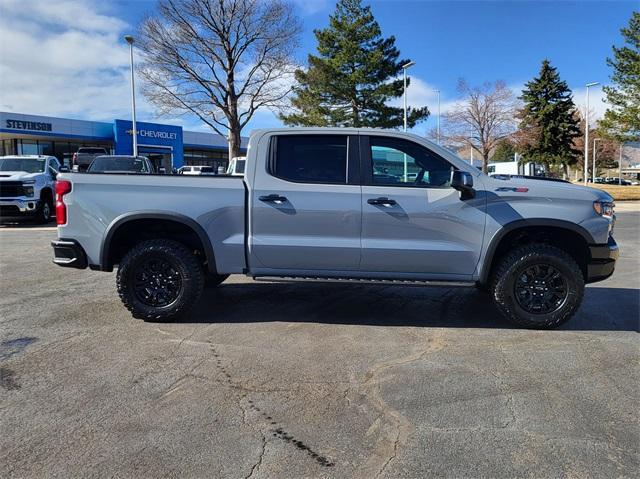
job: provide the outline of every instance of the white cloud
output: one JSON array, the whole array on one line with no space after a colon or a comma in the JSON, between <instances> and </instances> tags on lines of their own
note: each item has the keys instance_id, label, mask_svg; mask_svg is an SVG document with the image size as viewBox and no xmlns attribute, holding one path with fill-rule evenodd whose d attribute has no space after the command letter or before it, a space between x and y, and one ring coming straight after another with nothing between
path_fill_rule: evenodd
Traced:
<instances>
[{"instance_id":1,"label":"white cloud","mask_svg":"<svg viewBox=\"0 0 640 479\"><path fill-rule=\"evenodd\" d=\"M116 118L130 118L130 78L128 46L122 40L123 34L132 27L106 10L103 3L95 3L85 0L2 0L0 23L0 110L84 119L110 121ZM188 129L200 129L203 123L189 116L158 119L153 106L138 92L137 99L138 120L181 125Z\"/></svg>"},{"instance_id":2,"label":"white cloud","mask_svg":"<svg viewBox=\"0 0 640 479\"><path fill-rule=\"evenodd\" d=\"M123 35L134 28L109 11L110 3L87 0L0 0L0 110L101 121L110 121L116 118L130 118L130 78L128 46L123 41ZM140 94L139 89L136 97L138 119L182 126L186 129L211 132L210 128L192 115L183 115L158 117L155 108ZM265 126L277 126L282 124L272 112L261 110L248 127ZM313 0L308 7L312 10L322 8L322 0ZM290 83L292 78L283 78L282 84Z\"/></svg>"},{"instance_id":3,"label":"white cloud","mask_svg":"<svg viewBox=\"0 0 640 479\"><path fill-rule=\"evenodd\" d=\"M112 119L117 116L122 116L127 110L129 95L127 46L121 41L121 34L127 25L118 18L98 12L96 6L82 0L68 0L41 2L32 0L28 1L4 0L0 20L1 41L0 46L0 108L19 112L96 119Z\"/></svg>"},{"instance_id":4,"label":"white cloud","mask_svg":"<svg viewBox=\"0 0 640 479\"><path fill-rule=\"evenodd\" d=\"M609 105L604 101L606 97L601 85L597 85L589 88L589 101L590 121L596 121L602 118ZM586 87L581 87L573 90L573 100L577 107L583 112L584 112L586 105Z\"/></svg>"}]
</instances>

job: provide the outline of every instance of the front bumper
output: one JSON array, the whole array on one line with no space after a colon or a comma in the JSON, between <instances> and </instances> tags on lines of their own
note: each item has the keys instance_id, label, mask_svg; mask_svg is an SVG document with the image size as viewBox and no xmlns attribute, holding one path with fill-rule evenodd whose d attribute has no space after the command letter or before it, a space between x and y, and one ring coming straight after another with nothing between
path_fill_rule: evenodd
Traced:
<instances>
[{"instance_id":1,"label":"front bumper","mask_svg":"<svg viewBox=\"0 0 640 479\"><path fill-rule=\"evenodd\" d=\"M587 275L586 282L591 283L604 280L611 276L614 272L616 260L619 258L619 249L617 244L611 235L606 245L589 245L590 256L590 260L587 266Z\"/></svg>"},{"instance_id":2,"label":"front bumper","mask_svg":"<svg viewBox=\"0 0 640 479\"><path fill-rule=\"evenodd\" d=\"M59 239L51 242L54 253L53 263L60 265L58 266L82 269L87 268L87 259L86 254L81 246L74 240Z\"/></svg>"},{"instance_id":3,"label":"front bumper","mask_svg":"<svg viewBox=\"0 0 640 479\"><path fill-rule=\"evenodd\" d=\"M0 216L7 217L18 216L28 214L35 214L39 207L40 201L34 198L22 198L8 199L0 199Z\"/></svg>"}]
</instances>

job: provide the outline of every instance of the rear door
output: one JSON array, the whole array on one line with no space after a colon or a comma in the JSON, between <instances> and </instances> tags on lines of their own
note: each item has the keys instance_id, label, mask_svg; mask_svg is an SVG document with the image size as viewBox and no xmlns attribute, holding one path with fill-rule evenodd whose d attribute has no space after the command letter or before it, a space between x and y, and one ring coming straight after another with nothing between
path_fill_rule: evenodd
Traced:
<instances>
[{"instance_id":1,"label":"rear door","mask_svg":"<svg viewBox=\"0 0 640 479\"><path fill-rule=\"evenodd\" d=\"M361 140L362 172L363 182L362 271L383 272L437 279L469 279L474 271L481 252L485 220L483 196L461 202L459 192L450 187L450 173L455 167L445 159L424 145L402 138L390 136L370 136L362 135Z\"/></svg>"},{"instance_id":2,"label":"rear door","mask_svg":"<svg viewBox=\"0 0 640 479\"><path fill-rule=\"evenodd\" d=\"M358 270L360 261L361 211L361 187L359 183L358 135L292 132L275 134L263 140L258 154L268 156L268 161L257 163L251 195L251 234L249 245L251 270L259 274L277 274L286 271L333 272Z\"/></svg>"}]
</instances>

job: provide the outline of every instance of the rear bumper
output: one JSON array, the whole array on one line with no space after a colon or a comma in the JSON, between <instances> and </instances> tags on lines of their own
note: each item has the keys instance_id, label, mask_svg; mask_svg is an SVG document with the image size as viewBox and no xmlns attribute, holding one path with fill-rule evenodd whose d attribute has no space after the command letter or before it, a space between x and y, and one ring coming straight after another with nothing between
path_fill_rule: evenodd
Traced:
<instances>
[{"instance_id":1,"label":"rear bumper","mask_svg":"<svg viewBox=\"0 0 640 479\"><path fill-rule=\"evenodd\" d=\"M590 260L587 266L587 275L586 282L591 283L604 280L611 276L614 271L616 262L619 256L619 251L618 246L614 239L610 236L607 245L589 245L590 255Z\"/></svg>"},{"instance_id":2,"label":"rear bumper","mask_svg":"<svg viewBox=\"0 0 640 479\"><path fill-rule=\"evenodd\" d=\"M87 267L87 259L86 254L81 246L74 240L59 239L51 242L54 254L53 262L59 266L83 269Z\"/></svg>"}]
</instances>

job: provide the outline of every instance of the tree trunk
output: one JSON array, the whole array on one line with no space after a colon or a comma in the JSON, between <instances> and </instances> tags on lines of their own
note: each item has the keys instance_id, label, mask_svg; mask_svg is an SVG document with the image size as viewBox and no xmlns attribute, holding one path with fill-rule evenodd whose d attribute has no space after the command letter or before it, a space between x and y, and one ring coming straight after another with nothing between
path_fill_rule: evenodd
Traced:
<instances>
[{"instance_id":1,"label":"tree trunk","mask_svg":"<svg viewBox=\"0 0 640 479\"><path fill-rule=\"evenodd\" d=\"M228 108L227 119L229 126L228 141L229 162L232 158L240 156L241 134L241 129L238 117L238 103L234 87L234 75L232 70L230 70L227 78L229 94L227 102ZM228 62L232 62L230 58Z\"/></svg>"},{"instance_id":2,"label":"tree trunk","mask_svg":"<svg viewBox=\"0 0 640 479\"><path fill-rule=\"evenodd\" d=\"M489 156L490 155L486 154L484 156L483 154L482 168L482 172L486 174L488 174L488 170Z\"/></svg>"},{"instance_id":3,"label":"tree trunk","mask_svg":"<svg viewBox=\"0 0 640 479\"><path fill-rule=\"evenodd\" d=\"M228 139L228 143L229 161L234 157L240 156L241 138L240 125L236 122L235 124L230 122L229 128Z\"/></svg>"}]
</instances>

